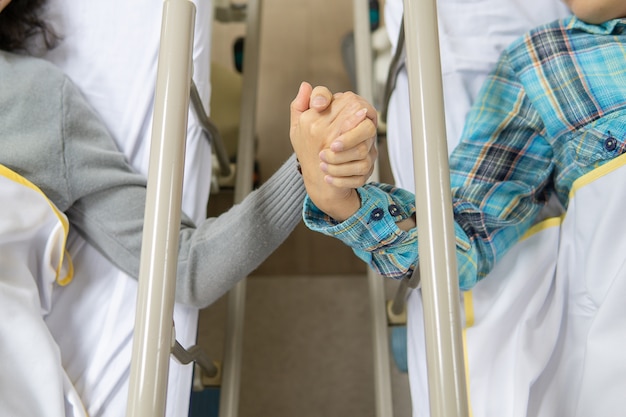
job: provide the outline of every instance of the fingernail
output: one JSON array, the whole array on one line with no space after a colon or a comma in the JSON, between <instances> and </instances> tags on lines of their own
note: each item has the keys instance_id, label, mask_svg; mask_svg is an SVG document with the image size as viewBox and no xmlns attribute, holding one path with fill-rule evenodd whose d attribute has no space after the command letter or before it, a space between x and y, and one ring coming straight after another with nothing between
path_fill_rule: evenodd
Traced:
<instances>
[{"instance_id":1,"label":"fingernail","mask_svg":"<svg viewBox=\"0 0 626 417\"><path fill-rule=\"evenodd\" d=\"M332 185L333 181L332 182L333 178L333 177L329 175L327 175L324 177L324 181L327 183Z\"/></svg>"},{"instance_id":2,"label":"fingernail","mask_svg":"<svg viewBox=\"0 0 626 417\"><path fill-rule=\"evenodd\" d=\"M330 148L333 152L339 152L344 150L344 144L340 141L335 141L331 143Z\"/></svg>"},{"instance_id":3,"label":"fingernail","mask_svg":"<svg viewBox=\"0 0 626 417\"><path fill-rule=\"evenodd\" d=\"M301 81L300 87L299 85L297 96L300 96L304 90L306 84L307 83L303 81L302 83Z\"/></svg>"},{"instance_id":4,"label":"fingernail","mask_svg":"<svg viewBox=\"0 0 626 417\"><path fill-rule=\"evenodd\" d=\"M361 109L354 114L358 117L361 117L365 115L367 112L367 108L363 108Z\"/></svg>"},{"instance_id":5,"label":"fingernail","mask_svg":"<svg viewBox=\"0 0 626 417\"><path fill-rule=\"evenodd\" d=\"M312 105L317 106L323 106L327 105L327 100L324 96L318 95L319 96L315 96L312 100Z\"/></svg>"},{"instance_id":6,"label":"fingernail","mask_svg":"<svg viewBox=\"0 0 626 417\"><path fill-rule=\"evenodd\" d=\"M327 172L328 168L328 164L324 162L321 162L320 164L320 168L323 172Z\"/></svg>"},{"instance_id":7,"label":"fingernail","mask_svg":"<svg viewBox=\"0 0 626 417\"><path fill-rule=\"evenodd\" d=\"M321 151L319 154L319 158L324 162L329 162L326 159L324 151Z\"/></svg>"}]
</instances>

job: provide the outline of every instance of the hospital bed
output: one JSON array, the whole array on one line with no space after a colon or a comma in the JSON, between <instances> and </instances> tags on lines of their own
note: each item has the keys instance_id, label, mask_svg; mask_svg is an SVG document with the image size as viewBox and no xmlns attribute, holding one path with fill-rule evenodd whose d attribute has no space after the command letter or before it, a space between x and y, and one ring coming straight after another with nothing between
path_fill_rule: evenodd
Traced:
<instances>
[{"instance_id":1,"label":"hospital bed","mask_svg":"<svg viewBox=\"0 0 626 417\"><path fill-rule=\"evenodd\" d=\"M157 60L161 28L162 2L146 0L128 2L120 0L98 3L67 0L51 0L47 12L49 19L63 38L59 46L43 56L63 69L81 89L89 102L100 115L120 148L137 170L147 175L157 69ZM64 367L83 401L89 416L118 416L125 415L137 291L137 282L114 267L93 248L77 236L69 236L68 248L75 266L75 280L70 286L55 289L53 296L54 307L46 320L60 348ZM199 118L194 112L189 112L182 205L186 213L196 220L204 219L210 187L213 161L211 147ZM210 76L209 71L213 2L199 1L194 4L197 10L193 40L193 80L205 113L209 114ZM193 366L183 365L172 358L169 369L167 404L167 416L188 415ZM177 304L173 311L177 339L184 348L195 344L199 311Z\"/></svg>"},{"instance_id":2,"label":"hospital bed","mask_svg":"<svg viewBox=\"0 0 626 417\"><path fill-rule=\"evenodd\" d=\"M624 316L611 295L623 284L621 267L613 265L606 268L596 261L586 243L577 241L597 226L579 220L586 215L595 218L594 195L622 175L624 161L621 157L576 182L566 214L551 206L521 242L504 257L492 272L471 291L458 295L446 289L456 281L433 292L433 276L447 277L446 271L427 273L422 260L449 265L455 264L423 252L420 244L422 289L408 291L408 349L409 375L415 416L471 415L496 416L613 415L624 407L622 396L607 394L602 387L592 385L601 382L616 392L624 386L624 362L613 346L623 343L625 337L614 319ZM439 166L445 165L445 146L429 143L440 154L430 159L422 137L435 137L451 151L456 145L465 115L479 88L503 48L529 28L566 15L567 11L560 2L496 1L441 1L437 3L438 30L429 26L435 19L435 9L421 10L419 18L410 2L402 2L391 0L386 3L386 21L394 41L404 20L408 68L393 73L395 89L390 101L387 123L388 142L395 179L400 186L417 192L418 211L449 210L436 197L423 191L429 187L441 192L437 183L442 177ZM438 233L427 232L426 244L446 254L445 244L439 245L430 239ZM595 244L612 247L623 243L611 242L610 235L594 239ZM438 43L440 47L442 72L432 69L440 59L429 51ZM421 243L424 228L433 225L418 216ZM434 91L438 73L442 75L441 92ZM406 156L409 146L413 149L416 167L412 170L414 159ZM437 161L434 173L426 168L433 160ZM429 176L439 180L425 186ZM432 358L435 350L444 358ZM447 333L454 340L444 340Z\"/></svg>"},{"instance_id":3,"label":"hospital bed","mask_svg":"<svg viewBox=\"0 0 626 417\"><path fill-rule=\"evenodd\" d=\"M396 183L403 188L416 191L417 221L420 231L420 269L411 281L421 281L421 290L409 290L408 368L415 416L472 415L484 415L484 407L497 409L498 400L481 398L475 402L478 407L472 411L467 351L467 327L471 326L471 297L465 293L462 304L456 286L454 236L445 234L451 231L451 213L448 189L447 156L457 143L465 116L482 83L504 47L530 28L564 14L564 8L556 4L532 4L528 2L473 2L441 1L429 8L426 1L420 11L409 2L386 1L385 21L396 52L395 57L402 65L391 69L389 83L394 89L385 110L390 161ZM403 302L407 288L414 287L418 282L404 282L393 302ZM544 248L546 254L553 253Z\"/></svg>"},{"instance_id":4,"label":"hospital bed","mask_svg":"<svg viewBox=\"0 0 626 417\"><path fill-rule=\"evenodd\" d=\"M106 314L93 316L100 320L92 330L94 334L99 334L96 352L90 357L86 358L84 353L78 352L78 348L67 331L67 324L60 321L55 321L55 314L50 315L49 322L52 329L56 327L59 331L60 345L63 351L67 353L68 368L78 376L77 380L83 381L78 388L86 390L80 394L94 407L93 411L89 410L89 415L105 415L110 412L120 416L125 412L118 405L126 403L125 399L128 370L123 365L128 358L130 345L130 335L129 330L132 326L132 322L124 324L126 333L111 332L111 326L117 326L117 321L126 321L130 317L134 317L134 310L120 310L120 306L134 305L134 297L130 295L136 293L136 285L130 280L115 273L111 280L116 283L111 293L100 293L104 288L97 288L95 292L104 296L95 302L105 305ZM94 105L102 115L116 139L127 137L122 128L127 121L130 131L138 134L130 136L131 140L120 140L119 145L127 154L136 167L147 174L148 156L145 148L149 142L146 135L149 130L152 106L151 98L145 94L137 94L138 102L131 102L122 100L116 103L102 97L97 89L105 90L113 85L111 80L106 81L108 76L116 74L95 74L94 70L99 66L91 64L86 69L73 60L77 57L69 42L64 45L71 50L58 49L51 52L48 58L64 67L69 74L86 93ZM202 129L192 115L190 116L188 132L187 157L181 158L180 163L184 160L191 175L185 174L185 190L195 190L181 196L185 209L193 216L204 216L206 198L200 198L200 203L196 200L198 193L208 195L208 183L200 177L192 175L201 166L206 173L210 164L210 151L207 146L206 138L201 134ZM453 322L449 334L450 340L438 340L446 346L439 345L430 350L452 349L452 368L443 362L439 363L442 378L438 381L429 381L432 390L434 386L441 385L438 402L441 408L438 415L465 415L469 405L463 403L463 395L458 395L465 383L464 378L457 378L463 373L451 372L460 370L458 365L463 363L463 358L459 358L459 322ZM142 18L136 21L143 21L145 17L145 11L149 9L156 12L161 13L161 8L152 4L144 10L134 3L130 5L120 5L121 9L116 9L108 3L100 9L92 5L64 9L64 3L70 0L55 0L50 12L52 16L57 18L61 28L70 28L67 39L70 39L69 33L73 30L78 34L92 32L93 26L86 17L90 17L95 21L103 21L102 16L106 14L106 10L116 10L117 17L120 10L125 10L127 16L132 17L142 13ZM190 366L177 371L177 363L173 361L166 365L169 369L169 382L167 386L168 399L167 404L168 410L186 410L188 399L190 375ZM208 43L200 43L202 39L207 40L211 31L206 30L210 25L204 26L196 23L196 29L195 42L200 44L193 48L194 54L194 78L199 88L200 96L208 97L208 69L203 67L202 62L202 51L205 55ZM112 57L119 57L121 62L127 63L131 57L120 57L118 51L111 45L115 45L108 34L95 39L78 39L85 44L73 47L93 60L102 59L112 59L103 52L109 51ZM437 45L437 26L432 24L435 20L436 10L433 6L422 13L423 25L419 25L420 35L407 31L409 51L415 49L414 39L420 38L424 45ZM173 312L176 325L176 337L186 345L192 344L195 337L195 326L194 322L197 318L197 311L187 311L177 305ZM97 253L91 251L85 243L75 237L70 240L70 251L74 256L74 260L86 259L85 266L91 268L99 274L110 267L104 259L98 259ZM156 76L154 64L157 58L155 44L148 42L149 48L144 44L143 49L151 52L147 64L127 67L126 74L117 74L124 80L137 80L137 69L145 70L145 79L153 81L150 86L154 85ZM460 77L461 81L466 81L456 93L462 91L467 94L466 98L470 101L474 92L471 87L477 85L477 81L486 70L485 61L479 61L481 65L477 75L475 69L469 69L466 78ZM467 15L462 13L462 8L459 3L439 13L440 24L446 21L445 16L450 16L449 26L442 26L446 28L458 28L457 22L467 19ZM423 84L422 88L434 88L427 97L437 97L446 98L446 74L454 75L456 68L446 73L447 55L443 54L442 62L444 69L444 91L437 91L437 82L429 85ZM442 127L443 117L424 117L422 123L427 131L428 120L439 120L434 132L426 135L439 138L441 144L447 136ZM429 267L425 261L422 265L423 282L427 282L427 275L437 275L437 268L446 268L447 260L442 261L433 259L433 266ZM436 149L435 160L439 161L436 169L446 168L447 149L451 149L454 143L450 143ZM158 37L158 32L153 25L148 31L131 25L135 34L141 33L142 43L146 40L145 36L148 32L153 43ZM428 147L416 149L416 153L424 156L421 165L427 167L433 159L433 155L428 155ZM211 15L210 8L206 3L199 3L197 14L201 19ZM406 2L406 14L405 19L415 19L418 14L410 2ZM418 68L422 71L431 72L431 75L442 73L437 67L431 68L421 68L425 63L413 63L412 68ZM434 201L429 203L425 211L446 212L445 207L436 205L440 202ZM438 247L447 243L437 241L438 237L443 234L436 230L432 234L434 240L430 246L436 252ZM445 181L440 180L445 176L445 170L439 172L434 182L440 184L442 193L446 190ZM452 310L458 296L453 292L447 295L447 308ZM383 392L388 384L383 380L386 369L381 369L377 374L377 380L383 382L379 384ZM495 9L505 13L501 16L509 19L514 16L520 16L512 9ZM103 56L93 55L93 44L99 40L102 47ZM67 310L72 310L63 312L77 314L84 306L68 304ZM443 111L444 99L434 105L429 103L435 113ZM128 115L136 113L143 114L144 118L137 122L128 120ZM450 40L462 43L463 37L442 38L442 51L446 52L444 47L446 40ZM245 293L245 287L233 292L233 296L240 301ZM64 290L65 294L56 294L57 300L65 297L76 300L80 300ZM368 98L368 89L363 83L359 87L359 91ZM355 18L359 21L362 17L359 11L359 7L355 1ZM411 109L429 107L423 102L419 104L411 103ZM426 61L438 62L438 53L434 52ZM438 339L439 335L443 334L442 329L437 329L430 339ZM450 403L448 395L460 398L460 402ZM449 275L447 288L453 287L454 277ZM80 25L89 25L90 30L85 32L80 31ZM125 41L134 37L127 38L124 34L119 34L119 42ZM417 220L423 230L427 229L425 220ZM447 139L457 137L449 133L455 128L448 127ZM443 227L450 220L443 217L439 223ZM84 15L74 19L70 10ZM226 350L237 355L237 346ZM455 385L449 386L444 382L451 379L455 381ZM379 348L382 352L381 357L385 356L385 348L382 343ZM429 175L416 174L415 179L421 179ZM95 93L90 97L90 87L96 87ZM379 407L378 414L385 415L385 409ZM420 254L422 259L428 259L431 254ZM539 10L546 11L543 3L537 6ZM401 114L401 110L397 109L388 114ZM449 411L448 406L458 408L455 412ZM453 45L463 51L462 45L453 43ZM416 100L422 94L415 94L412 100ZM143 91L141 87L134 84L133 88ZM104 73L115 66L105 67ZM85 331L76 328L78 335ZM112 353L113 355L105 360L101 359ZM446 117L446 122L450 124L451 117ZM85 272L87 276L92 275L89 270ZM393 5L394 1L388 1L389 6ZM444 250L450 259L449 250ZM182 325L178 323L191 323L191 325ZM425 184L417 187L428 188ZM69 288L81 289L74 285ZM236 324L234 333L239 331ZM436 270L429 273L430 267ZM452 114L446 108L446 114ZM380 317L379 313L375 313L375 317ZM179 415L177 411L172 411L175 415ZM453 101L446 101L446 106ZM413 136L418 136L414 129ZM192 196L185 200L185 195ZM64 336L67 344L63 345ZM413 120L419 119L415 114ZM394 15L388 13L387 18ZM65 336L61 335L61 327ZM427 286L422 286L425 292ZM398 91L402 91L398 84ZM453 376L448 378L445 374ZM519 25L512 28L518 29ZM133 78L128 78L131 73ZM78 363L79 358L83 363ZM373 294L378 290L372 290ZM104 340L104 334L108 339ZM419 404L417 408L424 406ZM494 50L501 46L497 45ZM143 110L138 113L137 109ZM106 330L103 334L101 329ZM238 376L234 375L235 381ZM449 15L444 13L450 11ZM464 39L470 41L469 37ZM461 70L466 69L461 66Z\"/></svg>"},{"instance_id":5,"label":"hospital bed","mask_svg":"<svg viewBox=\"0 0 626 417\"><path fill-rule=\"evenodd\" d=\"M390 392L389 394L390 384L388 378L388 354L387 350L385 330L383 325L384 321L384 315L380 309L382 305L381 281L379 277L369 277L374 327L375 367L377 394L377 415L391 415ZM231 376L225 375L225 380L231 388L223 391L231 394L223 403L224 407L232 409L225 415L236 415L236 410L238 375L238 363L240 355L240 334L241 330L243 309L242 305L245 294L245 283L241 283L231 294L231 323L228 324L232 335L228 338L230 344L226 350L227 354L231 356L231 359L226 358L228 362L234 362L234 366L230 367L226 367ZM91 65L85 69L87 82L81 83L80 65L76 65L78 61L73 62L67 58L78 57L69 53L64 54L63 49L57 49L50 54L50 59L66 66L66 70L75 77L80 87L87 91L88 98L91 87L95 86L104 89L118 83L102 83L100 79L91 73L95 67ZM150 143L149 134L144 130L143 136L129 142L126 139L120 142L120 147L129 153L129 157L143 173L147 173L148 158L146 148L148 143ZM94 106L97 106L99 97L102 101L102 109L98 108L106 122L108 114L111 114L109 119L110 127L114 133L119 124L119 120L125 120L124 116L137 113L135 103L121 103L124 104L130 104L134 106L129 109L124 108L103 100L96 90L94 97ZM358 68L364 69L368 68L367 62L371 61L371 58L363 54L366 49L359 46L360 44L368 42L367 37L357 36L366 32L361 25L369 20L364 12L363 6L364 2L355 1L355 26L357 46L357 61L365 62L365 65L357 65ZM60 20L70 28L72 24L79 25L83 24L84 26L93 25L89 22L97 17L101 19L104 10L99 10L89 6L77 9L77 10L89 15L80 17L72 22L72 11L67 9L59 13ZM108 410L113 410L112 404L124 404L124 401L114 401L114 397L119 395L122 399L124 396L125 379L127 375L117 375L117 380L106 388L117 387L117 393L113 397L108 393L106 398L100 400L97 394L88 394L98 398L95 404ZM111 56L119 56L113 45L117 44L106 36L99 35L97 39L82 39L83 43L83 49L77 48L78 50L83 52L84 56L92 56L93 45L93 41L99 40L104 51L109 51ZM187 145L187 150L202 148L207 144L201 138L195 144L193 139L199 137L198 132L200 129L192 117L190 120L190 131L188 136L190 141ZM152 114L150 100L146 100L144 95L143 110L139 113L144 115L139 127L135 126L131 131L138 131L152 125L149 121ZM145 48L151 52L150 60L150 65L144 68L152 73L144 78L151 81L146 83L151 86L154 85L156 74L155 75L156 50L153 42L150 48ZM170 397L174 396L179 386L176 382L171 380L176 378L177 370L177 364L171 361L170 378L167 391ZM358 91L373 102L371 93L368 88L366 80L370 78L370 74L360 74ZM190 367L184 368L188 374L180 379L183 381L181 392L182 397L178 400L184 405L179 409L185 409L186 396L188 392L185 388L185 381L190 381L189 374ZM206 91L209 86L203 83L209 77L197 75L203 71L195 67L194 74L197 85L199 81L200 92L204 91L206 96ZM179 323L186 323L187 319L183 317L182 320L175 317L176 329L176 336L185 341L185 331ZM125 68L126 72L126 78L121 80L127 83L130 79L128 73L133 71L137 68L143 67L131 65ZM129 17L136 17L139 12L140 8L134 4L128 14ZM207 43L194 46L194 50L197 55L198 50L206 52ZM86 382L86 386L91 390L98 391L92 387L94 382L99 375ZM157 34L156 27L152 25L151 36L154 43L157 38ZM124 339L125 343L123 349L127 355L129 346L128 341L128 331ZM196 184L196 190L208 190L208 185L206 184ZM256 86L253 84L248 86L243 91L253 92ZM208 34L204 32L204 36L195 35L196 43L203 38L207 38ZM160 9L151 4L151 13L160 13ZM239 198L245 195L246 191L245 192L246 184L238 188L242 193ZM209 12L204 14L199 10L196 16L203 17L209 16ZM122 301L116 301L116 310L122 304L127 305L127 303ZM195 320L194 315L198 313L191 311L186 314L192 316L191 323ZM177 402L167 399L168 409ZM194 159L184 158L186 164L193 164ZM206 149L205 152L205 157L200 160L205 164L211 159L206 157ZM202 62L200 56L195 56L194 63ZM203 215L203 210L204 206L200 205L198 215ZM127 57L120 57L120 62L129 62ZM132 281L130 284L124 280L123 288L128 285L133 286ZM141 28L131 26L135 30L142 33ZM124 34L120 34L119 39L127 39ZM203 153L195 152L191 154L195 157ZM131 288L128 292L134 294L136 288ZM204 28L196 23L196 30ZM190 178L189 174L185 174L185 182ZM194 332L196 331L193 325L189 327ZM131 313L122 317L132 317ZM103 8L109 10L110 4ZM175 315L180 307L174 310ZM90 266L98 263L90 262ZM113 134L117 137L124 137L123 136ZM94 28L90 26L90 32ZM81 253L77 249L76 254ZM154 22L160 20L155 18ZM146 101L149 102L146 108ZM135 21L140 21L139 17ZM69 48L70 43L66 43ZM191 209L190 213L195 213ZM136 76L135 72L132 79ZM104 388L103 392L108 391ZM428 13L424 16L430 16ZM102 56L108 56L106 53ZM245 175L240 178L246 178ZM429 18L425 18L427 22ZM132 71L128 70L132 67ZM430 160L427 156L426 160ZM147 343L151 343L148 339ZM91 19L84 17L91 17ZM89 82L93 83L91 86ZM194 127L196 130L194 134Z\"/></svg>"},{"instance_id":6,"label":"hospital bed","mask_svg":"<svg viewBox=\"0 0 626 417\"><path fill-rule=\"evenodd\" d=\"M243 78L242 115L235 182L236 203L252 190L253 144L257 70L254 66L258 37L258 2L250 1L245 8L226 1L143 1L128 3L121 0L97 5L68 0L52 0L46 17L63 37L62 44L44 57L60 66L81 89L89 102L100 115L120 148L138 171L148 176L147 205L143 255L139 283L117 269L78 236L70 236L68 247L79 281L70 286L56 289L53 295L54 308L45 319L62 353L63 366L90 416L151 415L183 416L188 413L194 366L187 363L195 360L210 377L220 369L195 346L198 310L173 303L173 273L171 266L178 256L175 252L177 237L163 235L161 226L179 222L181 208L196 221L204 218L211 183L220 184L215 176L233 176L232 167L217 131L209 118L211 25L214 16L221 21L238 21L247 17L248 33L253 33L246 45L246 70ZM232 291L225 354L225 366L220 415L236 415L241 352L241 338L245 285L244 281ZM164 203L169 206L165 217L154 217ZM164 263L145 268L144 262ZM155 159L155 154L166 157L167 161ZM85 319L68 321L68 317L80 317ZM150 276L143 276L146 269L152 270ZM155 303L155 286L160 298ZM173 137L182 138L178 141L166 140Z\"/></svg>"},{"instance_id":7,"label":"hospital bed","mask_svg":"<svg viewBox=\"0 0 626 417\"><path fill-rule=\"evenodd\" d=\"M385 23L395 54L390 63L390 73L382 97L375 97L373 84L379 77L372 74L369 32L367 28L359 26L359 19L365 19L364 6L355 1L355 11L361 10L361 14L355 13L355 35L357 62L357 91L371 102L382 102L391 166L397 185L414 191L417 178L421 198L417 199L419 217L422 264L412 279L401 282L393 301L387 302L388 310L384 311L385 297L380 277L369 271L375 355L377 415L391 415L393 410L389 388L389 353L385 342L387 330L383 316L393 325L406 320L405 299L407 291L420 283L420 273L425 276L421 290L429 305L424 320L415 317L411 324L420 328L422 338L417 349L412 342L406 347L397 348L397 343L405 343L392 326L391 337L397 356L408 353L411 366L417 350L422 368L410 372L411 380L420 375L421 390L414 389L417 383L412 381L415 415L468 415L469 409L466 387L460 305L455 268L448 268L455 263L453 236L446 236L451 220L447 166L448 149L453 149L463 124L465 115L482 82L504 47L527 29L549 17L553 10L542 9L539 17L532 9L532 5L516 5L512 3L466 2L448 1L412 3L392 0L385 3ZM408 61L412 68L413 85L409 95L407 71ZM431 373L425 372L427 355ZM425 399L431 392L433 407ZM406 358L399 358L398 362L406 364ZM372 180L379 180L375 171ZM424 337L425 326L430 333ZM489 30L489 24L498 27ZM488 6L490 13L483 13ZM404 6L408 10L403 17ZM415 177L413 163L415 158Z\"/></svg>"},{"instance_id":8,"label":"hospital bed","mask_svg":"<svg viewBox=\"0 0 626 417\"><path fill-rule=\"evenodd\" d=\"M161 3L147 0L130 4L118 1L95 5L65 0L51 0L47 18L64 38L62 44L44 57L60 66L81 89L90 103L100 115L121 149L136 169L149 176L148 200L153 192L152 185L159 182L150 172L149 148L155 144L151 137L154 115L162 111L158 89L154 100L154 85L158 86L157 65L161 32ZM134 329L153 319L149 313L135 321L135 306L138 289L137 282L119 271L78 236L71 235L67 246L75 265L75 275L82 278L69 287L55 289L53 300L55 307L45 319L60 348L64 367L89 415L122 415L126 413L126 404L145 403L133 390L133 371L128 369ZM193 73L192 102L197 98L206 105L209 93L210 31L213 10L210 2L197 2L193 8L185 1L166 1L176 28L170 52L180 53L171 61L180 63L181 69L174 68L172 78L178 80L177 93L183 92L173 108L186 109L190 87L188 75ZM175 155L178 163L185 163L183 196L175 195L181 190L169 190L172 208L181 197L183 209L196 220L204 216L211 177L202 173L211 172L211 153L202 124L203 115L196 110L183 120L179 110L176 130L186 123L187 142L175 144L164 153ZM169 348L159 349L161 354L158 359L143 352L136 355L145 363L159 362L159 369L154 379L142 373L141 381L155 382L159 392L158 411L143 411L138 414L158 415L167 403L166 415L184 415L188 407L192 366L182 366L169 358ZM236 415L245 282L232 290L225 360L228 364L223 379L222 415ZM173 307L175 329L165 319L157 324L159 335L156 341L148 335L142 348L172 343L163 333L173 334L183 347L192 345L195 339L197 311L177 305ZM256 79L244 76L244 107L242 111L248 123L242 126L242 143L253 134ZM251 166L244 161L237 168L236 200L241 200L250 189ZM253 19L261 14L250 1L248 30L258 30ZM253 148L240 145L239 161L251 158ZM156 306L157 314L170 315L171 305ZM188 51L193 51L193 70L186 64ZM139 290L138 317L142 314L143 292ZM247 43L247 51L255 51L253 39ZM247 68L248 75L258 73L254 68ZM196 28L193 35L182 28ZM247 63L255 62L254 56L247 56ZM192 38L195 43L190 50L187 44ZM186 147L186 156L182 158L181 147ZM172 293L164 283L163 293ZM175 214L163 220L177 220ZM162 395L167 385L167 400ZM148 218L145 229L152 228ZM168 175L177 175L176 167ZM129 376L131 396L128 402ZM160 363L163 357L167 358L166 365ZM166 224L157 219L151 223ZM152 256L157 259L175 257ZM173 136L182 136L178 130ZM67 320L78 317L82 320Z\"/></svg>"}]
</instances>

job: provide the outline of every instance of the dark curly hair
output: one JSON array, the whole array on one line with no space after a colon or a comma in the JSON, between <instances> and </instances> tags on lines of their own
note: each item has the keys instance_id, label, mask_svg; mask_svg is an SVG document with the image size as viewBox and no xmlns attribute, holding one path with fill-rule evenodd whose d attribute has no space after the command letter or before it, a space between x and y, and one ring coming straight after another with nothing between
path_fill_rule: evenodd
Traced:
<instances>
[{"instance_id":1,"label":"dark curly hair","mask_svg":"<svg viewBox=\"0 0 626 417\"><path fill-rule=\"evenodd\" d=\"M24 51L28 50L30 39L39 35L43 41L44 46L49 49L53 48L58 40L58 36L54 32L46 23L41 16L42 7L46 4L46 0L13 0L0 13L0 49L7 51Z\"/></svg>"}]
</instances>

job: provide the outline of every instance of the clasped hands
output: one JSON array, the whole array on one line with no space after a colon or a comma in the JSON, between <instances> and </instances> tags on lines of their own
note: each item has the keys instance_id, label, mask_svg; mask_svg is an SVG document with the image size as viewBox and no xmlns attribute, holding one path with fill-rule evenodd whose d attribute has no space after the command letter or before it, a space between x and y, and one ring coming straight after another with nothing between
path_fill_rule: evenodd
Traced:
<instances>
[{"instance_id":1,"label":"clasped hands","mask_svg":"<svg viewBox=\"0 0 626 417\"><path fill-rule=\"evenodd\" d=\"M309 197L318 208L337 221L343 221L355 213L360 207L361 202L356 189L366 183L373 171L377 153L376 141L377 129L377 112L366 100L351 92L333 94L325 87L313 87L304 81L291 105L291 120L290 135L291 143L300 163L305 186Z\"/></svg>"}]
</instances>

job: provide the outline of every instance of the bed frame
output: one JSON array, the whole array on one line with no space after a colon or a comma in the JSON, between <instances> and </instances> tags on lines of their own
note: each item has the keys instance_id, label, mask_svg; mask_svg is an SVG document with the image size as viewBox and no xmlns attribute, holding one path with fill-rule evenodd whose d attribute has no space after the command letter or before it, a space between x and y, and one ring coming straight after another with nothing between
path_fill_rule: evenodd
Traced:
<instances>
[{"instance_id":1,"label":"bed frame","mask_svg":"<svg viewBox=\"0 0 626 417\"><path fill-rule=\"evenodd\" d=\"M175 329L172 325L178 245L178 227L180 223L186 126L190 97L195 6L187 0L164 0L147 193L146 213L141 256L137 309L131 365L127 416L164 416L170 353L174 350L184 356L175 339ZM419 257L425 316L431 413L433 417L469 416L462 338L451 202L435 0L416 1L404 0L406 29L407 63L411 93L411 115L414 144L416 195L423 196L416 201L420 234ZM253 150L257 85L261 0L248 0L247 5L247 34L245 67L243 75L242 122L239 139L234 202L240 202L252 189ZM228 295L228 318L219 413L221 417L236 417L238 412L246 283L244 279ZM376 412L377 417L392 417L392 408L388 342L383 279L370 272L368 278L373 321ZM354 0L357 90L366 99L373 102L372 69L368 1Z\"/></svg>"},{"instance_id":2,"label":"bed frame","mask_svg":"<svg viewBox=\"0 0 626 417\"><path fill-rule=\"evenodd\" d=\"M418 2L404 0L404 25L407 54L407 67L410 91L410 109L416 191L416 221L419 232L419 270L421 278L424 312L430 407L432 416L469 416L469 411L463 350L459 287L458 281L446 135L436 7L436 0Z\"/></svg>"}]
</instances>

